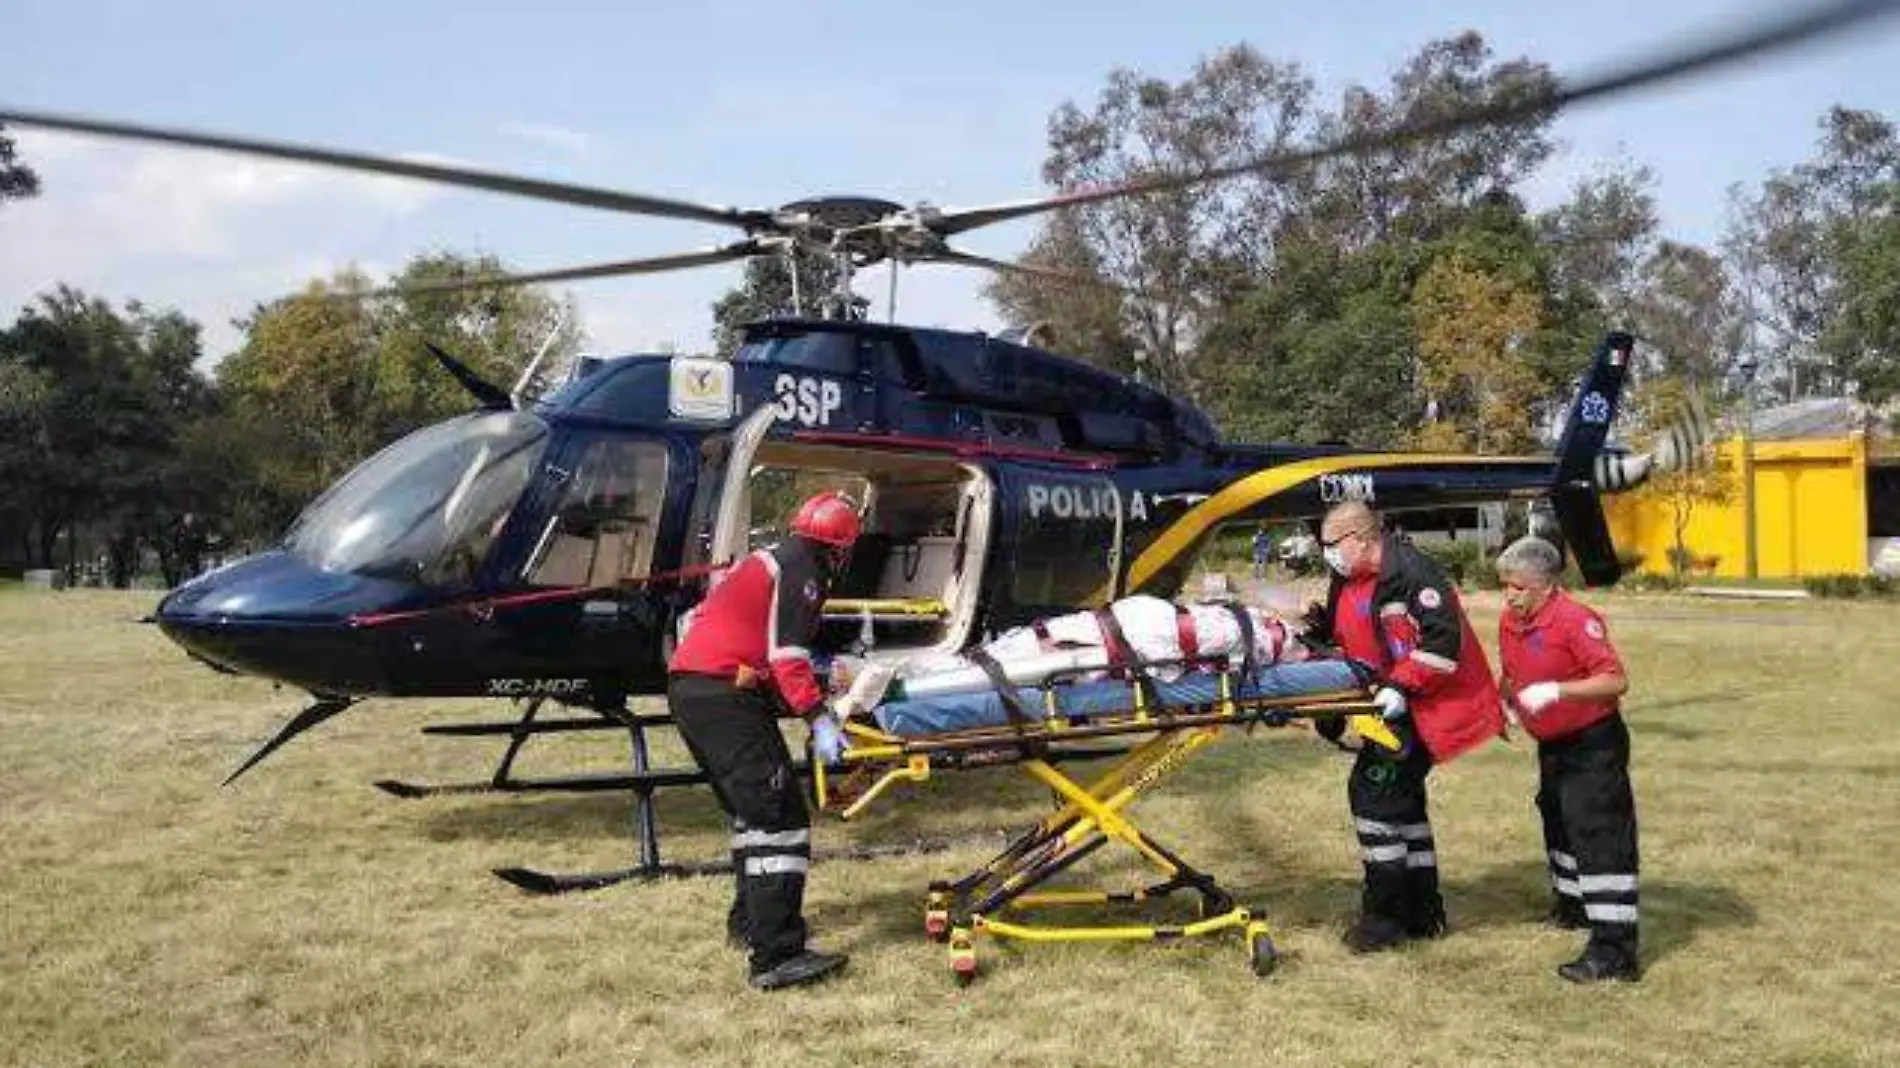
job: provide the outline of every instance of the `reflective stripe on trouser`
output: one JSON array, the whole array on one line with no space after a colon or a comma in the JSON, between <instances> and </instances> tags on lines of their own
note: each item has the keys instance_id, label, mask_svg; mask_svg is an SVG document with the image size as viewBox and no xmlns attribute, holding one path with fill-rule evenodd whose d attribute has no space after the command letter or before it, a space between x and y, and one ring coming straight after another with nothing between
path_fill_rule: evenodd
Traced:
<instances>
[{"instance_id":1,"label":"reflective stripe on trouser","mask_svg":"<svg viewBox=\"0 0 1900 1068\"><path fill-rule=\"evenodd\" d=\"M1430 756L1414 735L1408 719L1393 726L1409 744L1403 757L1392 758L1370 747L1361 748L1348 784L1348 797L1365 877L1361 911L1415 927L1442 917L1442 903L1439 896L1437 854L1427 811L1426 778L1431 768Z\"/></svg>"},{"instance_id":2,"label":"reflective stripe on trouser","mask_svg":"<svg viewBox=\"0 0 1900 1068\"><path fill-rule=\"evenodd\" d=\"M1537 803L1544 817L1546 842L1555 890L1567 900L1579 903L1592 929L1591 941L1633 950L1638 936L1638 831L1633 796L1628 773L1629 733L1620 715L1613 715L1567 738L1539 745L1540 786Z\"/></svg>"},{"instance_id":3,"label":"reflective stripe on trouser","mask_svg":"<svg viewBox=\"0 0 1900 1068\"><path fill-rule=\"evenodd\" d=\"M766 970L804 950L807 931L802 915L802 902L810 857L809 816L798 779L772 707L756 690L738 690L724 680L678 675L669 681L669 703L681 736L712 782L716 796L732 821L732 856L735 872L735 900L729 921L742 921L754 972Z\"/></svg>"}]
</instances>

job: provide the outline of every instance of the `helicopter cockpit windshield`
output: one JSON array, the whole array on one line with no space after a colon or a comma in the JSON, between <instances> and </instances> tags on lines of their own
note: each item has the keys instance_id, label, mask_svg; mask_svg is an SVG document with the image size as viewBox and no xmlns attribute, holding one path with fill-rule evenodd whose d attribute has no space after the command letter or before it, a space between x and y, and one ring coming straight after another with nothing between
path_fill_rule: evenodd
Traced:
<instances>
[{"instance_id":1,"label":"helicopter cockpit windshield","mask_svg":"<svg viewBox=\"0 0 1900 1068\"><path fill-rule=\"evenodd\" d=\"M369 458L305 510L286 535L285 548L320 569L440 586L459 586L472 582L477 568L529 482L549 439L549 425L531 412L475 412L416 431Z\"/></svg>"}]
</instances>

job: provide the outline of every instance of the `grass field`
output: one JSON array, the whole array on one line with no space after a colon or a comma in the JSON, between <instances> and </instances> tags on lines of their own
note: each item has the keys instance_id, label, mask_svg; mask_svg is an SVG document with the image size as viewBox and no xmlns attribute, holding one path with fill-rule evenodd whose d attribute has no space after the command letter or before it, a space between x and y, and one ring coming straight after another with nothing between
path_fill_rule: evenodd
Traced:
<instances>
[{"instance_id":1,"label":"grass field","mask_svg":"<svg viewBox=\"0 0 1900 1068\"><path fill-rule=\"evenodd\" d=\"M149 594L0 592L0 1063L23 1065L979 1064L1046 1065L1137 1063L1775 1065L1900 1064L1900 721L1900 608L1865 604L1742 604L1628 596L1600 598L1631 670L1647 978L1636 986L1578 990L1553 976L1578 940L1537 926L1545 901L1530 749L1496 745L1434 774L1434 808L1453 936L1376 958L1352 958L1336 940L1356 903L1357 861L1344 801L1345 759L1300 730L1223 740L1138 808L1145 825L1267 912L1286 957L1276 977L1252 979L1236 937L1169 946L980 946L985 975L966 991L952 985L942 950L920 937L922 886L982 860L982 848L817 868L808 909L821 943L853 954L846 978L813 990L762 996L745 988L740 957L723 946L724 879L685 880L549 899L529 898L486 873L513 863L568 871L626 864L628 801L613 796L391 799L369 787L375 777L473 778L492 766L494 742L421 738L420 724L493 713L479 704L369 704L315 730L226 790L217 782L299 705L296 694L198 669L135 618L150 608ZM1034 818L1048 794L1007 768L924 785L861 826L822 825L821 845L980 831ZM667 850L676 858L712 859L725 837L708 797L676 790L659 806ZM529 749L522 771L614 768L621 751L607 740L566 737ZM1495 602L1475 598L1480 632L1494 634Z\"/></svg>"}]
</instances>

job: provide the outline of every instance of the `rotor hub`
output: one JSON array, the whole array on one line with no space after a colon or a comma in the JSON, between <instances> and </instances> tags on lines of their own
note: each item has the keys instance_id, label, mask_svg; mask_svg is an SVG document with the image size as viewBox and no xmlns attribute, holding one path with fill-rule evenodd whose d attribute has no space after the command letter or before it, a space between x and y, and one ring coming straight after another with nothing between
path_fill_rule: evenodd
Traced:
<instances>
[{"instance_id":1,"label":"rotor hub","mask_svg":"<svg viewBox=\"0 0 1900 1068\"><path fill-rule=\"evenodd\" d=\"M826 196L805 199L786 204L773 213L775 221L790 230L810 232L811 236L828 238L842 232L873 226L888 217L904 212L904 205L878 198L854 196Z\"/></svg>"}]
</instances>

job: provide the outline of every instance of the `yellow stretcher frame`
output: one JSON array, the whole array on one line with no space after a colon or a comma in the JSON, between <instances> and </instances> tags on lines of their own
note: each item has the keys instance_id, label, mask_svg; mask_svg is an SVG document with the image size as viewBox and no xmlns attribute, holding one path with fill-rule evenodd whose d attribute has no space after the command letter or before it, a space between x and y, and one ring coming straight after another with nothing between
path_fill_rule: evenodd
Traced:
<instances>
[{"instance_id":1,"label":"yellow stretcher frame","mask_svg":"<svg viewBox=\"0 0 1900 1068\"><path fill-rule=\"evenodd\" d=\"M1119 941L1169 942L1241 929L1251 971L1263 978L1273 973L1279 957L1267 926L1254 910L1238 904L1218 883L1144 832L1125 812L1139 796L1228 728L1345 716L1364 742L1397 751L1401 742L1378 716L1366 689L1273 698L1234 698L1232 672L1222 671L1215 700L1202 705L1151 709L1145 682L1131 681L1131 706L1126 712L1073 724L1057 712L1053 690L1046 686L1042 720L906 738L855 720L845 725L853 741L841 761L853 778L871 777L871 785L847 800L836 795L826 766L812 762L817 807L851 820L899 782L926 782L937 768L1015 764L1054 792L1058 807L981 866L959 880L931 882L925 903L924 930L932 941L948 943L951 972L961 986L973 981L978 971L975 941L982 934L1028 942ZM1039 907L1141 904L1188 888L1200 894L1198 920L1185 924L1039 924L1004 918L1004 913ZM1163 881L1130 891L1035 889L1112 841L1133 851L1164 875ZM1085 783L1059 770L1057 760L1091 753L1074 745L1085 740L1147 734L1104 773Z\"/></svg>"}]
</instances>

